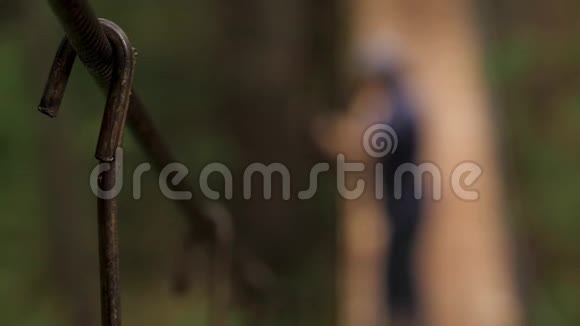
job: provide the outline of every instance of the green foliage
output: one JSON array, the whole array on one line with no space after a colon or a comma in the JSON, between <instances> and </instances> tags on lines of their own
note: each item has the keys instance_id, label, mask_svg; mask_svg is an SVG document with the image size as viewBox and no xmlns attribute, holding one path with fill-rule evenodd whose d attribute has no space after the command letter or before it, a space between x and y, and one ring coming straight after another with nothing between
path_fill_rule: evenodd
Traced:
<instances>
[{"instance_id":1,"label":"green foliage","mask_svg":"<svg viewBox=\"0 0 580 326\"><path fill-rule=\"evenodd\" d=\"M506 173L508 184L508 199L517 213L512 218L520 249L517 255L526 257L521 268L524 278L524 292L532 295L525 297L529 325L575 325L580 323L580 314L576 308L580 305L580 282L577 263L580 259L577 232L580 228L580 205L577 188L580 183L578 169L580 162L580 97L578 93L580 79L571 77L580 67L579 42L569 42L565 35L544 38L532 33L512 33L506 31L502 39L492 43L488 63L488 69L494 90L500 99L505 137L504 151L509 161Z\"/></svg>"}]
</instances>

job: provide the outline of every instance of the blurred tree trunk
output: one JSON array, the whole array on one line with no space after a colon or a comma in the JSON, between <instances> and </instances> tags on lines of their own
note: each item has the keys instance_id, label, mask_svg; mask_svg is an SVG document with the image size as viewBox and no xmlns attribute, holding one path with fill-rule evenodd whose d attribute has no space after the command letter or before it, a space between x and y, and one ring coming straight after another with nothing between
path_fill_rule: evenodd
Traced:
<instances>
[{"instance_id":1,"label":"blurred tree trunk","mask_svg":"<svg viewBox=\"0 0 580 326\"><path fill-rule=\"evenodd\" d=\"M452 0L430 2L401 0L362 0L350 2L353 8L352 43L355 50L372 42L386 42L401 47L411 71L410 80L413 95L417 93L423 119L421 160L436 163L441 169L445 178L442 201L427 203L426 212L427 217L422 236L418 271L420 279L423 321L431 325L514 325L519 323L518 305L515 296L509 262L509 248L503 231L501 188L494 144L494 130L491 123L480 64L480 51L468 1ZM472 202L462 201L452 192L448 179L456 165L467 160L477 162L485 171L477 185L481 198ZM346 307L355 312L357 306ZM360 325L355 320L349 325Z\"/></svg>"},{"instance_id":2,"label":"blurred tree trunk","mask_svg":"<svg viewBox=\"0 0 580 326\"><path fill-rule=\"evenodd\" d=\"M291 324L300 324L316 315L314 311L332 307L333 293L316 291L318 287L333 288L333 280L327 278L315 284L316 289L307 293L283 280L300 272L306 285L313 271L304 272L303 266L310 264L315 268L322 268L331 276L334 260L334 224L331 210L321 204L318 196L308 202L296 199L297 192L308 188L310 168L321 158L310 137L310 123L313 112L327 105L328 89L334 78L336 44L334 0L313 3L309 1L250 0L241 2L224 1L220 3L224 28L223 43L219 63L224 92L221 117L226 117L221 128L233 138L237 156L235 179L237 183L232 204L239 246L249 248L279 272L275 293L269 292L265 300L270 314L283 312L282 318ZM242 199L242 181L244 168L255 162L266 164L281 162L291 171L291 200L283 200L281 177L275 173L272 182L272 199L266 201L261 190L262 178L253 177L252 197L248 200ZM324 298L316 302L324 303L325 307L301 304L305 295ZM332 312L317 314L328 319ZM312 262L315 256L318 260L317 265Z\"/></svg>"},{"instance_id":3,"label":"blurred tree trunk","mask_svg":"<svg viewBox=\"0 0 580 326\"><path fill-rule=\"evenodd\" d=\"M477 163L485 172L475 187L480 191L480 199L471 202L465 201L454 194L448 182L444 183L443 193L447 195L440 202L431 202L427 208L427 217L422 241L420 261L425 320L434 325L514 325L519 323L519 313L509 261L510 248L504 233L502 189L495 146L495 131L493 127L481 67L481 51L475 31L471 9L468 1L449 1L426 4L418 1L404 2L399 5L406 19L402 19L404 34L415 73L412 78L424 110L425 123L423 159L437 163L445 176L449 176L457 164L469 160Z\"/></svg>"},{"instance_id":4,"label":"blurred tree trunk","mask_svg":"<svg viewBox=\"0 0 580 326\"><path fill-rule=\"evenodd\" d=\"M389 235L385 215L384 202L376 199L374 190L375 176L373 169L368 169L374 162L361 152L360 143L363 138L364 129L369 125L360 122L362 116L369 114L370 107L366 107L364 103L371 100L365 94L365 90L360 90L359 98L355 98L348 108L348 112L335 123L335 140L338 134L344 135L339 142L326 141L327 145L335 146L333 151L345 153L347 161L365 161L367 167L362 178L367 186L363 195L355 200L342 200L339 205L341 229L340 238L341 251L340 308L339 320L341 326L382 325L388 320L386 309L385 282L386 265L385 256ZM388 10L388 0L352 0L347 2L350 13L348 59L354 62L356 54L371 43L376 42L379 47L384 40L393 41L393 36L396 32L392 11ZM360 176L350 175L347 180L350 190ZM355 78L358 72L352 70L353 65L345 69L353 74L346 78Z\"/></svg>"}]
</instances>

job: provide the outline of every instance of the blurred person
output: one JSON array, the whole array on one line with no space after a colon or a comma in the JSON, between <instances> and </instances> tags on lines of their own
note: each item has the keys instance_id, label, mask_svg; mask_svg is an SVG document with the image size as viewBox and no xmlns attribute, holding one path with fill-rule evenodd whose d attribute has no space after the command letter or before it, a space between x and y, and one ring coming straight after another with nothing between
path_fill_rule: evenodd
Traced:
<instances>
[{"instance_id":1,"label":"blurred person","mask_svg":"<svg viewBox=\"0 0 580 326\"><path fill-rule=\"evenodd\" d=\"M383 191L390 234L387 247L386 292L390 319L397 324L407 324L416 318L416 303L415 276L413 264L417 231L420 225L422 209L421 200L415 196L415 177L413 173L398 174L397 170L404 165L417 165L418 130L419 126L416 111L403 79L401 59L391 49L371 49L361 55L360 61L362 76L359 88L375 99L368 103L370 112L378 112L373 123L386 125L394 131L393 139L385 139L394 143L393 151L377 159L383 164ZM400 178L401 190L399 196L395 190L396 178Z\"/></svg>"}]
</instances>

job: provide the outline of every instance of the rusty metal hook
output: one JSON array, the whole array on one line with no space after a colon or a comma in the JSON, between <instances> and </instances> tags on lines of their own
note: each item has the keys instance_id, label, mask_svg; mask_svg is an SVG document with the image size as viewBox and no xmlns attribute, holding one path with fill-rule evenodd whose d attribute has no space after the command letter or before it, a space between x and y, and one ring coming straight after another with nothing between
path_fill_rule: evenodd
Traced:
<instances>
[{"instance_id":1,"label":"rusty metal hook","mask_svg":"<svg viewBox=\"0 0 580 326\"><path fill-rule=\"evenodd\" d=\"M129 105L133 79L135 60L135 52L123 30L111 21L100 19L100 23L113 48L113 68L106 105L99 135L95 156L102 163L106 163L107 167L102 168L98 182L100 191L97 205L98 211L100 278L101 282L101 318L103 326L120 326L121 321L119 274L119 258L117 212L117 200L103 194L116 185L116 173L115 162L117 149L122 145L123 137ZM57 115L76 56L75 51L66 37L61 43L55 57L39 107L39 111L53 118Z\"/></svg>"},{"instance_id":2,"label":"rusty metal hook","mask_svg":"<svg viewBox=\"0 0 580 326\"><path fill-rule=\"evenodd\" d=\"M108 96L95 156L99 160L107 162L113 161L116 149L122 142L123 135L130 97L134 70L135 54L128 38L121 28L112 22L105 19L99 19L106 34L115 49L114 61L116 66L110 83ZM61 43L55 57L39 107L39 111L52 118L57 116L70 74L77 54L66 37Z\"/></svg>"}]
</instances>

